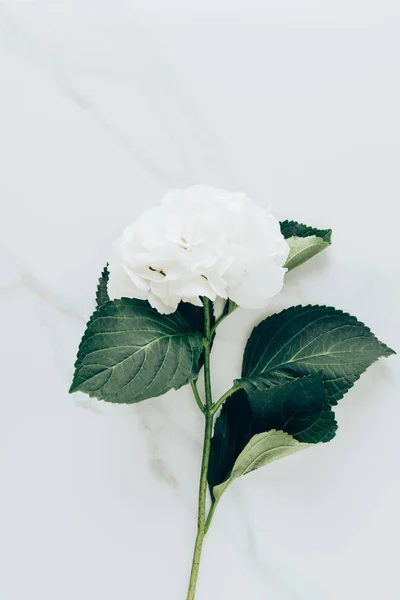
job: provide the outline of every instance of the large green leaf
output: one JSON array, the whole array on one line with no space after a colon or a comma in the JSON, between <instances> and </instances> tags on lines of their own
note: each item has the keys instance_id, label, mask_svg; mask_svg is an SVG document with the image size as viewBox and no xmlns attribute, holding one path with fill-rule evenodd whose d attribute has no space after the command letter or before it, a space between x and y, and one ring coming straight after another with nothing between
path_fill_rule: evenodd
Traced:
<instances>
[{"instance_id":1,"label":"large green leaf","mask_svg":"<svg viewBox=\"0 0 400 600\"><path fill-rule=\"evenodd\" d=\"M223 482L213 488L213 496L214 502L218 502L221 496L228 486L236 479L256 469L266 465L274 461L304 449L308 448L312 444L298 442L294 437L282 431L271 430L254 436L251 439L239 455L228 478Z\"/></svg>"},{"instance_id":2,"label":"large green leaf","mask_svg":"<svg viewBox=\"0 0 400 600\"><path fill-rule=\"evenodd\" d=\"M280 223L282 233L288 243L290 248L289 255L285 264L285 267L290 270L300 265L329 246L331 242L332 229L321 230L293 221L284 221Z\"/></svg>"},{"instance_id":3,"label":"large green leaf","mask_svg":"<svg viewBox=\"0 0 400 600\"><path fill-rule=\"evenodd\" d=\"M171 315L161 315L145 301L124 298L108 302L95 311L88 324L80 345L70 392L81 391L102 400L121 403L132 403L163 394L172 388L179 388L198 375L198 360L203 347L201 334L192 332L183 317L177 312Z\"/></svg>"},{"instance_id":4,"label":"large green leaf","mask_svg":"<svg viewBox=\"0 0 400 600\"><path fill-rule=\"evenodd\" d=\"M282 430L291 435L299 442L312 443L328 442L334 437L337 427L332 409L327 399L322 379L322 373L317 373L312 375L261 391L251 389L248 395L243 389L237 391L225 401L220 415L216 422L211 445L210 461L208 479L211 489L220 484L228 478L237 458L253 436L273 429Z\"/></svg>"},{"instance_id":5,"label":"large green leaf","mask_svg":"<svg viewBox=\"0 0 400 600\"><path fill-rule=\"evenodd\" d=\"M296 306L269 317L255 327L246 345L241 378L238 383L250 393L260 390L320 371L322 372L325 386L329 400L333 405L341 398L367 368L380 357L387 357L395 352L377 339L366 326L355 318L331 307L321 306Z\"/></svg>"},{"instance_id":6,"label":"large green leaf","mask_svg":"<svg viewBox=\"0 0 400 600\"><path fill-rule=\"evenodd\" d=\"M98 281L98 284L96 292L96 302L98 308L105 303L110 300L108 293L108 282L109 278L108 263L104 268L100 277Z\"/></svg>"}]
</instances>

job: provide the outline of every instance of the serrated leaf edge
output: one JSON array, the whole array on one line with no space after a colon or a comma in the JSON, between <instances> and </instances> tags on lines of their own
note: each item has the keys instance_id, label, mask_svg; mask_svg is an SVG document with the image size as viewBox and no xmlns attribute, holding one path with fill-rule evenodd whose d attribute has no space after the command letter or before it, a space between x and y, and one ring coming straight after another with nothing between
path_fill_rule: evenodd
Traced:
<instances>
[{"instance_id":1,"label":"serrated leaf edge","mask_svg":"<svg viewBox=\"0 0 400 600\"><path fill-rule=\"evenodd\" d=\"M103 270L99 279L98 280L98 284L96 290L96 305L98 308L110 300L108 293L108 283L110 274L108 268L108 262ZM101 298L103 294L108 298L103 303Z\"/></svg>"},{"instance_id":2,"label":"serrated leaf edge","mask_svg":"<svg viewBox=\"0 0 400 600\"><path fill-rule=\"evenodd\" d=\"M379 358L386 358L392 355L397 355L396 351L391 348L384 343L380 341L367 325L352 315L340 309L336 309L335 307L326 305L315 305L309 304L304 306L300 304L298 304L273 314L260 321L252 330L247 341L244 353L245 356L247 345L255 329L260 326L263 322L269 318L282 313L301 308L308 309L313 308L318 309L322 308L334 311L337 314L347 317L351 320L364 327L367 332L378 342L384 351L381 355L373 360L370 366L379 360ZM347 392L353 387L355 383L367 369L368 367L362 370L354 382L350 382ZM333 397L330 401L333 406L337 405L338 401L344 396L344 394L337 397ZM236 384L246 391L240 382L246 378L242 376L242 377L233 381ZM274 333L274 337L285 327L292 321L288 321Z\"/></svg>"},{"instance_id":3,"label":"serrated leaf edge","mask_svg":"<svg viewBox=\"0 0 400 600\"><path fill-rule=\"evenodd\" d=\"M301 238L309 237L314 235L321 239L329 245L331 245L332 241L332 229L320 229L298 222L294 220L285 220L280 222L281 230L287 227L296 226L305 228L305 236L289 236L284 239L288 239L291 237L303 237Z\"/></svg>"}]
</instances>

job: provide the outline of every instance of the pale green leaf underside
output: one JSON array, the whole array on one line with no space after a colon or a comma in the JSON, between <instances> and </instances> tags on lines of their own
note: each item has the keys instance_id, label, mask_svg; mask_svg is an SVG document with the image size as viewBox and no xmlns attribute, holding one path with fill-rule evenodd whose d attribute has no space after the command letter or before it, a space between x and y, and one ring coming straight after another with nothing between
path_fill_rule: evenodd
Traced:
<instances>
[{"instance_id":1,"label":"pale green leaf underside","mask_svg":"<svg viewBox=\"0 0 400 600\"><path fill-rule=\"evenodd\" d=\"M290 250L288 258L286 262L285 267L290 270L302 264L326 248L331 244L332 230L328 229L323 230L314 228L299 222L286 220L280 223L281 233L289 244Z\"/></svg>"},{"instance_id":2,"label":"pale green leaf underside","mask_svg":"<svg viewBox=\"0 0 400 600\"><path fill-rule=\"evenodd\" d=\"M246 474L254 470L264 466L274 461L294 453L307 448L314 444L303 443L296 440L290 435L282 431L270 430L270 431L253 436L236 460L233 468L228 478L222 483L213 488L213 494L216 502L218 501L225 490L233 481Z\"/></svg>"},{"instance_id":3,"label":"pale green leaf underside","mask_svg":"<svg viewBox=\"0 0 400 600\"><path fill-rule=\"evenodd\" d=\"M192 378L197 376L199 356L202 350L202 337L200 333L191 332L185 320L177 313L170 315L161 315L145 301L124 298L108 302L95 311L88 324L80 345L70 392L81 391L102 400L119 403L134 403L163 394L172 388L177 389L187 383Z\"/></svg>"},{"instance_id":4,"label":"pale green leaf underside","mask_svg":"<svg viewBox=\"0 0 400 600\"><path fill-rule=\"evenodd\" d=\"M289 270L291 270L305 262L329 246L331 242L327 242L315 235L312 235L307 237L299 237L295 236L291 237L286 240L290 249L288 258L284 266Z\"/></svg>"}]
</instances>

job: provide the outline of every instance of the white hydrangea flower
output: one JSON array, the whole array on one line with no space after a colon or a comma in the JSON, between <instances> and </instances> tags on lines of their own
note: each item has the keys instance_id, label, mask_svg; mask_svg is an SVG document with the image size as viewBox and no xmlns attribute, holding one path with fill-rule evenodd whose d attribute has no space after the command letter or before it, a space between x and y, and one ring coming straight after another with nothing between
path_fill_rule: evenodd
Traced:
<instances>
[{"instance_id":1,"label":"white hydrangea flower","mask_svg":"<svg viewBox=\"0 0 400 600\"><path fill-rule=\"evenodd\" d=\"M109 263L109 293L112 298L131 297L146 300L161 313L173 313L181 300L201 307L201 295L213 301L218 297L232 300L243 308L264 308L272 297L281 292L285 270L284 266L290 248L280 232L279 221L265 209L260 207L242 192L234 193L204 185L198 185L183 189L173 189L164 196L160 206L147 210L131 225L127 227L115 245Z\"/></svg>"}]
</instances>

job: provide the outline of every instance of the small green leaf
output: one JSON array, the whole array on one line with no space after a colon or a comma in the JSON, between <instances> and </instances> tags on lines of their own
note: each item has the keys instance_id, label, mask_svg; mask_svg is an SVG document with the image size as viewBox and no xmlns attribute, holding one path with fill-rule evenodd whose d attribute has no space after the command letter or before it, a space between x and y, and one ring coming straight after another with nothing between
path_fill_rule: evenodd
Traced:
<instances>
[{"instance_id":1,"label":"small green leaf","mask_svg":"<svg viewBox=\"0 0 400 600\"><path fill-rule=\"evenodd\" d=\"M281 232L285 239L287 239L294 236L299 237L303 237L316 236L320 238L324 241L330 244L331 243L332 229L327 229L323 230L314 228L298 222L294 221L285 220L280 223Z\"/></svg>"},{"instance_id":2,"label":"small green leaf","mask_svg":"<svg viewBox=\"0 0 400 600\"><path fill-rule=\"evenodd\" d=\"M80 345L70 392L82 391L101 400L120 403L134 403L163 394L172 388L178 389L197 376L198 370L198 360L203 347L202 336L198 333L193 333L186 322L178 312L168 316L160 314L145 301L124 298L107 302L97 309L90 319Z\"/></svg>"},{"instance_id":3,"label":"small green leaf","mask_svg":"<svg viewBox=\"0 0 400 600\"><path fill-rule=\"evenodd\" d=\"M364 324L348 314L330 307L318 306L296 306L269 317L255 327L247 343L243 359L242 378L237 382L250 393L260 390L320 371L322 372L326 391L331 404L336 404L366 369L380 357L388 357L395 352L378 340Z\"/></svg>"},{"instance_id":4,"label":"small green leaf","mask_svg":"<svg viewBox=\"0 0 400 600\"><path fill-rule=\"evenodd\" d=\"M109 278L108 263L104 268L102 272L101 276L98 281L98 284L96 292L96 300L97 308L104 304L110 300L108 293L108 282Z\"/></svg>"},{"instance_id":5,"label":"small green leaf","mask_svg":"<svg viewBox=\"0 0 400 600\"><path fill-rule=\"evenodd\" d=\"M273 429L282 430L291 435L298 441L308 443L329 442L335 435L337 426L332 409L327 399L321 372L263 390L251 390L248 395L243 389L236 392L225 401L220 415L216 422L211 447L208 479L211 489L226 480L237 458L253 436Z\"/></svg>"},{"instance_id":6,"label":"small green leaf","mask_svg":"<svg viewBox=\"0 0 400 600\"><path fill-rule=\"evenodd\" d=\"M228 478L223 482L213 488L213 493L214 501L218 502L221 496L228 486L236 479L256 469L266 465L274 461L304 449L308 448L312 444L298 442L295 438L283 431L270 430L270 431L258 434L252 437L238 457Z\"/></svg>"},{"instance_id":7,"label":"small green leaf","mask_svg":"<svg viewBox=\"0 0 400 600\"><path fill-rule=\"evenodd\" d=\"M290 270L302 264L326 248L331 244L331 240L332 230L328 229L322 231L294 221L284 221L280 223L281 228L281 232L289 244L290 250L288 258L284 266Z\"/></svg>"},{"instance_id":8,"label":"small green leaf","mask_svg":"<svg viewBox=\"0 0 400 600\"><path fill-rule=\"evenodd\" d=\"M284 267L291 270L305 262L329 246L330 244L325 242L320 238L314 235L307 237L292 237L287 240L290 248L288 257Z\"/></svg>"}]
</instances>

